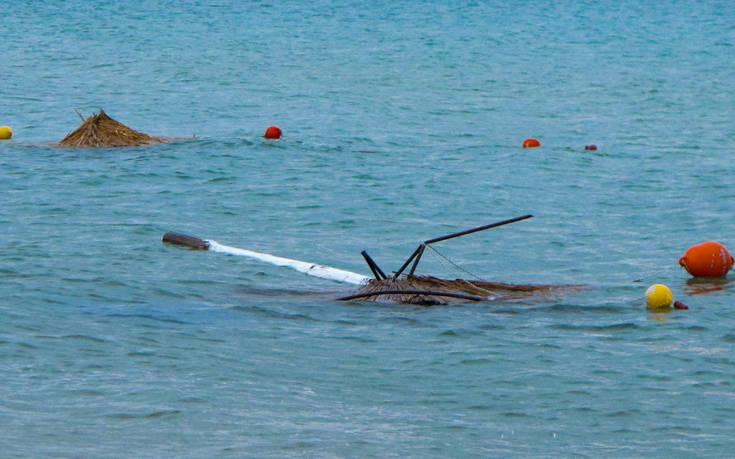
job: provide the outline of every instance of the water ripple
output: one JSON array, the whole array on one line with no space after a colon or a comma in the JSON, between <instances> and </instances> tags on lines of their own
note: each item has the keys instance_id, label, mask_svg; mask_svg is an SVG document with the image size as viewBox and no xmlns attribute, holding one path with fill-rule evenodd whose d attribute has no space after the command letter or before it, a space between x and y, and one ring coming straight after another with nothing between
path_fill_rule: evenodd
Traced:
<instances>
[{"instance_id":1,"label":"water ripple","mask_svg":"<svg viewBox=\"0 0 735 459\"><path fill-rule=\"evenodd\" d=\"M641 326L635 323L615 323L617 324L594 325L584 325L562 324L551 325L553 329L561 330L578 331L603 332L612 331L635 330L641 329Z\"/></svg>"},{"instance_id":2,"label":"water ripple","mask_svg":"<svg viewBox=\"0 0 735 459\"><path fill-rule=\"evenodd\" d=\"M152 412L147 414L140 414L118 413L107 415L106 417L113 419L126 421L124 420L150 419L154 419L164 417L174 417L180 415L182 412L178 410L165 410L161 411Z\"/></svg>"},{"instance_id":3,"label":"water ripple","mask_svg":"<svg viewBox=\"0 0 735 459\"><path fill-rule=\"evenodd\" d=\"M232 310L254 313L261 316L271 318L293 320L297 321L318 322L319 320L307 315L298 313L287 313L259 306L233 306Z\"/></svg>"}]
</instances>

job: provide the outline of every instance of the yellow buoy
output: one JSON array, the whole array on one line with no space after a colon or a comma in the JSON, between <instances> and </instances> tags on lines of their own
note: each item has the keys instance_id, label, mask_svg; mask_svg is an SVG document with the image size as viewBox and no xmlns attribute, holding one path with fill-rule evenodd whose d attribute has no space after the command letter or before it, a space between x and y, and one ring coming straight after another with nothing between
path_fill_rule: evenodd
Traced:
<instances>
[{"instance_id":1,"label":"yellow buoy","mask_svg":"<svg viewBox=\"0 0 735 459\"><path fill-rule=\"evenodd\" d=\"M673 295L670 289L666 286L662 284L653 284L645 291L646 303L647 308L660 308L671 307L673 300Z\"/></svg>"},{"instance_id":2,"label":"yellow buoy","mask_svg":"<svg viewBox=\"0 0 735 459\"><path fill-rule=\"evenodd\" d=\"M6 140L11 139L12 135L12 131L10 127L6 126L0 126L0 140Z\"/></svg>"}]
</instances>

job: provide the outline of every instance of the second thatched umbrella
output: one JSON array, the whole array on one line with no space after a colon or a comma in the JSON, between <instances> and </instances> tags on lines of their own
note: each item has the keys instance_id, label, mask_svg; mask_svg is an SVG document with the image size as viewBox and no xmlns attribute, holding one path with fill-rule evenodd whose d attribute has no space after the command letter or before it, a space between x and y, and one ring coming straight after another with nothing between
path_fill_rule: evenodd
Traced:
<instances>
[{"instance_id":1,"label":"second thatched umbrella","mask_svg":"<svg viewBox=\"0 0 735 459\"><path fill-rule=\"evenodd\" d=\"M136 146L147 145L157 143L167 142L169 139L161 137L156 137L136 131L111 118L101 109L99 113L95 114L84 120L81 126L69 134L59 142L59 145L65 147L109 147Z\"/></svg>"}]
</instances>

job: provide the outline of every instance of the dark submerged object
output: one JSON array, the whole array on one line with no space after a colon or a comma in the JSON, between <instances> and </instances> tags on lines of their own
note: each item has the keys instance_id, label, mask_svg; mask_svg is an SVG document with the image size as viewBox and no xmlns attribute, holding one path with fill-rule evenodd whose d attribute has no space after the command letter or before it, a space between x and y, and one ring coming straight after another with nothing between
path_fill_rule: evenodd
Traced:
<instances>
[{"instance_id":1,"label":"dark submerged object","mask_svg":"<svg viewBox=\"0 0 735 459\"><path fill-rule=\"evenodd\" d=\"M508 283L459 279L451 280L441 279L431 276L408 275L402 278L372 279L353 294L338 299L344 301L363 299L368 300L392 302L403 304L428 305L443 305L457 303L476 302L498 300L510 301L515 300L522 300L532 295L543 295L550 294L561 289L578 289L582 286L507 284Z\"/></svg>"},{"instance_id":2,"label":"dark submerged object","mask_svg":"<svg viewBox=\"0 0 735 459\"><path fill-rule=\"evenodd\" d=\"M455 279L449 280L428 276L414 274L425 248L431 244L531 218L532 214L522 216L423 241L393 276L387 276L365 250L361 253L374 276L352 294L336 298L341 301L361 300L391 302L402 304L427 305L443 305L457 303L492 301L518 301L534 297L550 295L556 292L581 290L585 286L579 285L549 285L511 284L478 280ZM197 250L207 250L211 247L208 241L178 233L168 232L163 235L163 242L187 247ZM402 275L411 262L413 263L408 274Z\"/></svg>"},{"instance_id":3,"label":"dark submerged object","mask_svg":"<svg viewBox=\"0 0 735 459\"><path fill-rule=\"evenodd\" d=\"M172 232L168 232L163 235L162 241L171 244L185 246L197 250L208 250L210 245L207 241L194 237Z\"/></svg>"},{"instance_id":4,"label":"dark submerged object","mask_svg":"<svg viewBox=\"0 0 735 459\"><path fill-rule=\"evenodd\" d=\"M530 295L547 294L562 289L571 289L578 290L582 286L566 285L543 285L515 284L463 279L447 280L429 276L413 275L427 246L431 244L531 218L533 215L525 215L423 241L397 271L392 276L388 277L365 251L361 252L375 278L370 280L356 292L338 299L345 301L362 299L369 300L394 302L404 304L429 305L441 305L471 301L476 302L502 299L507 300L520 300ZM408 274L400 277L412 261L413 263Z\"/></svg>"}]
</instances>

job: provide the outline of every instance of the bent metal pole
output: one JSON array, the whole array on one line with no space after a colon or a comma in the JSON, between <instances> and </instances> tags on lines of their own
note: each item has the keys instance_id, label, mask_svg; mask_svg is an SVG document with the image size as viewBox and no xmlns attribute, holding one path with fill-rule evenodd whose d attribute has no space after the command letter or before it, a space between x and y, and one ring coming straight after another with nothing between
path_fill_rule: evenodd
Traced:
<instances>
[{"instance_id":1,"label":"bent metal pole","mask_svg":"<svg viewBox=\"0 0 735 459\"><path fill-rule=\"evenodd\" d=\"M393 277L396 280L406 268L411 261L415 259L414 263L411 270L411 275L414 272L423 253L425 246L434 243L462 236L500 226L531 218L533 215L530 214L504 220L497 222L442 236L426 240L421 244L395 273Z\"/></svg>"},{"instance_id":2,"label":"bent metal pole","mask_svg":"<svg viewBox=\"0 0 735 459\"><path fill-rule=\"evenodd\" d=\"M520 221L526 219L531 218L533 215L528 214L523 216L513 218L501 221L478 227L458 232L435 238L424 241L424 244L429 244L438 242L469 234L504 225Z\"/></svg>"}]
</instances>

